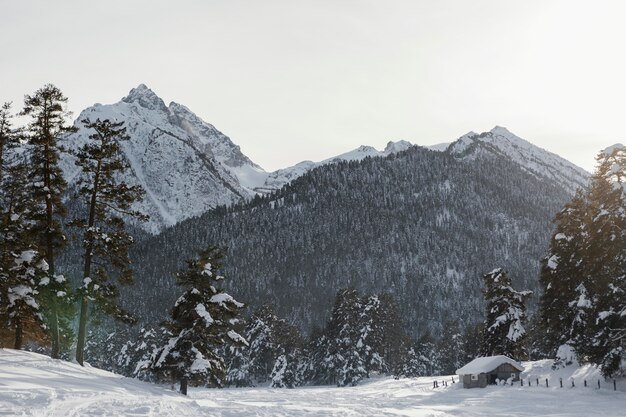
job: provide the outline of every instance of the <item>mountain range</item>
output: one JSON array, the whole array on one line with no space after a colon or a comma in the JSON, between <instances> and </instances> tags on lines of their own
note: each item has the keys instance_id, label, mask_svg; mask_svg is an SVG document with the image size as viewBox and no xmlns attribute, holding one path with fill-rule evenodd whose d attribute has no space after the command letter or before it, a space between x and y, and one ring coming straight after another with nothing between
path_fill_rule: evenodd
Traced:
<instances>
[{"instance_id":1,"label":"mountain range","mask_svg":"<svg viewBox=\"0 0 626 417\"><path fill-rule=\"evenodd\" d=\"M174 274L196 252L210 244L228 247L224 270L227 288L254 309L267 302L276 305L278 312L305 331L323 325L332 306L333 296L342 288L353 287L365 293L389 293L395 297L410 334L440 333L451 319L465 327L481 319L483 310L481 275L498 266L509 270L516 288L537 291L539 263L550 238L553 217L578 188L587 184L590 174L561 157L535 146L500 126L479 134L470 132L449 143L426 148L405 141L391 142L381 152L367 145L320 162L309 161L268 173L248 157L224 134L179 103L166 104L145 85L139 85L117 104L92 106L82 112L75 125L85 118L124 121L131 139L122 148L131 168L124 180L146 188L146 200L138 207L152 217L132 254L137 284L123 294L124 303L146 324L160 321L176 298ZM86 140L88 132L82 129L64 139L67 147L77 147ZM71 187L78 173L70 157L64 157L63 168ZM65 260L67 276L80 275L70 250Z\"/></svg>"},{"instance_id":2,"label":"mountain range","mask_svg":"<svg viewBox=\"0 0 626 417\"><path fill-rule=\"evenodd\" d=\"M342 161L355 161L370 157L383 157L405 150L414 145L404 140L388 143L384 150L379 151L370 146L364 146L319 162L304 161L292 166L272 172L267 172L243 153L238 145L212 125L204 121L185 106L174 102L168 104L142 83L117 103L106 105L96 104L82 111L74 123L79 131L64 138L66 148L75 148L84 144L89 134L80 121L87 119L108 119L124 122L131 140L124 144L123 151L132 169L124 178L128 183L141 185L146 191L145 200L134 208L149 214L150 220L140 226L151 233L156 233L185 219L199 215L217 206L233 204L248 200L258 194L266 194L275 191L314 168ZM459 158L471 157L475 150L494 153L510 160L535 175L553 178L572 192L585 183L588 173L566 160L533 145L501 127L497 127L483 134L467 133L451 144L434 145L431 149L453 154ZM78 174L72 156L66 155L61 163L70 187Z\"/></svg>"}]
</instances>

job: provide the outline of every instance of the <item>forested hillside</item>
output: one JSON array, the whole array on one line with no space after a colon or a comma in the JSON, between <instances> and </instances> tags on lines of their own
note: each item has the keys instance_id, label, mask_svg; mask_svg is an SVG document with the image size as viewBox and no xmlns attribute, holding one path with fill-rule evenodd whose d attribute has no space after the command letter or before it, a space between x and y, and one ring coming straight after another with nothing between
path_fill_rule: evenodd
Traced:
<instances>
[{"instance_id":1,"label":"forested hillside","mask_svg":"<svg viewBox=\"0 0 626 417\"><path fill-rule=\"evenodd\" d=\"M224 270L229 279L230 289L252 308L271 301L281 315L306 330L325 324L336 292L343 287L353 287L364 293L390 293L397 298L408 331L414 335L441 331L444 321L457 318L464 325L482 320L481 276L497 266L508 270L516 288L536 290L540 260L547 247L555 214L572 195L554 180L529 173L511 159L488 152L477 152L470 158L415 147L385 158L369 158L356 162L343 162L314 169L272 195L256 198L250 203L212 211L180 223L158 235L142 241L134 250L136 285L125 298L136 310L142 321L160 320L174 300L173 275L187 255L209 244L229 247Z\"/></svg>"}]
</instances>

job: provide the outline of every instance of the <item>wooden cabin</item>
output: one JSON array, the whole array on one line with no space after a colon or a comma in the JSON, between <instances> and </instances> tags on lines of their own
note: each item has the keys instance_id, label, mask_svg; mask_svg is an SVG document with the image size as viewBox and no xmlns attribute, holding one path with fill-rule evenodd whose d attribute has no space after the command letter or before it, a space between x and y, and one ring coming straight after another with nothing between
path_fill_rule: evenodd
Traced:
<instances>
[{"instance_id":1,"label":"wooden cabin","mask_svg":"<svg viewBox=\"0 0 626 417\"><path fill-rule=\"evenodd\" d=\"M524 369L517 361L503 355L498 356L482 357L475 359L455 372L463 383L464 388L482 388L492 384L496 384L496 380L511 381L519 381L521 373Z\"/></svg>"}]
</instances>

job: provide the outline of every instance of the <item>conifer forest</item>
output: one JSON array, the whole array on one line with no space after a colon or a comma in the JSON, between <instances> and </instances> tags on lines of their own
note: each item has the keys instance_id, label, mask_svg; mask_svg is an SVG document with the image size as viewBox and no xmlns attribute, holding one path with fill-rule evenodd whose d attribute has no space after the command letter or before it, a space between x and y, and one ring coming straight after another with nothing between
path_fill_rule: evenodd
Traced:
<instances>
[{"instance_id":1,"label":"conifer forest","mask_svg":"<svg viewBox=\"0 0 626 417\"><path fill-rule=\"evenodd\" d=\"M25 97L22 109L5 102L0 111L0 342L2 347L31 350L152 382L178 383L183 394L188 386L245 387L260 385L283 388L311 385L354 386L376 374L406 377L449 374L478 356L506 355L522 361L556 357L557 364L573 360L597 365L607 378L625 374L626 351L626 147L617 145L599 152L595 172L572 182L518 158L493 141L508 141L545 159L547 153L501 128L478 135L466 135L440 151L414 146L385 154L338 160L308 169L275 189L250 192L231 204L221 204L156 231L144 225L151 219L142 202L154 197L136 164L131 145L139 131L132 116L125 120L100 118L107 112L85 111L74 123L67 109L68 98L50 83ZM172 112L144 85L122 101L125 107L157 115ZM178 180L194 182L191 174Z\"/></svg>"}]
</instances>

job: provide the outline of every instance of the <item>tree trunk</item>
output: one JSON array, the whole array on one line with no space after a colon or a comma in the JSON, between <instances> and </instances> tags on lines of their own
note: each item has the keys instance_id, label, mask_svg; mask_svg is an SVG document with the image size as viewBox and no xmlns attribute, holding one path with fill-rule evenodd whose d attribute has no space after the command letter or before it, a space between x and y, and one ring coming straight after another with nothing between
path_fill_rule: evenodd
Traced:
<instances>
[{"instance_id":1,"label":"tree trunk","mask_svg":"<svg viewBox=\"0 0 626 417\"><path fill-rule=\"evenodd\" d=\"M82 366L84 365L84 351L86 340L86 326L87 322L88 302L88 298L84 295L81 299L79 323L77 339L76 354L76 359L78 363Z\"/></svg>"},{"instance_id":2,"label":"tree trunk","mask_svg":"<svg viewBox=\"0 0 626 417\"><path fill-rule=\"evenodd\" d=\"M47 228L45 236L46 252L46 260L49 266L49 276L52 283L55 278L54 249L54 244L51 230L53 223L53 206L50 198L46 198L46 223ZM50 328L52 343L52 348L51 357L56 359L60 358L60 336L58 322L58 314L56 302L56 294L51 294L50 303ZM51 184L51 180L49 147L46 144L45 151L44 174L44 185L50 190L52 189Z\"/></svg>"},{"instance_id":3,"label":"tree trunk","mask_svg":"<svg viewBox=\"0 0 626 417\"><path fill-rule=\"evenodd\" d=\"M92 229L95 225L95 218L99 180L100 178L101 161L98 161L97 167L94 178L94 185L90 201L88 227L86 234L86 245L84 259L84 266L83 277L91 279L91 272L93 245L93 235L90 234ZM89 301L86 295L83 295L81 302L76 352L76 360L82 367L84 360L84 349L86 341L86 330ZM93 284L84 284L91 288Z\"/></svg>"},{"instance_id":4,"label":"tree trunk","mask_svg":"<svg viewBox=\"0 0 626 417\"><path fill-rule=\"evenodd\" d=\"M180 381L180 393L184 395L187 395L188 381L186 378L182 378Z\"/></svg>"},{"instance_id":5,"label":"tree trunk","mask_svg":"<svg viewBox=\"0 0 626 417\"><path fill-rule=\"evenodd\" d=\"M15 318L15 338L14 349L19 350L22 348L23 340L23 327L21 319L17 316Z\"/></svg>"}]
</instances>

